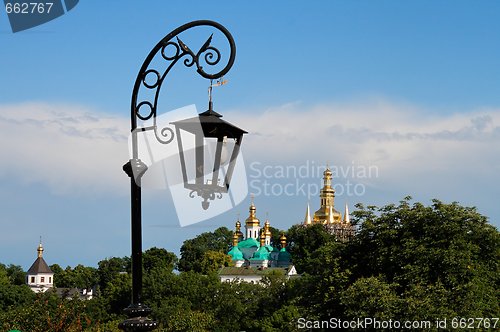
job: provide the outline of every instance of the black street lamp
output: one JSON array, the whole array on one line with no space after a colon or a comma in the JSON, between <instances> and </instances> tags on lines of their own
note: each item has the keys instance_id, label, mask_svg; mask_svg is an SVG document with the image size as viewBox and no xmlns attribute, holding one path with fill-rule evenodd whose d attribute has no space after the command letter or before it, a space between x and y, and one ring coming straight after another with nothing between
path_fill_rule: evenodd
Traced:
<instances>
[{"instance_id":1,"label":"black street lamp","mask_svg":"<svg viewBox=\"0 0 500 332\"><path fill-rule=\"evenodd\" d=\"M126 331L151 331L157 327L157 323L146 316L152 311L142 301L142 241L141 218L141 179L148 167L139 159L138 142L138 135L147 131L153 131L159 143L168 144L174 139L174 132L170 127L158 128L156 119L159 93L165 78L175 64L180 60L187 68L195 65L198 74L209 80L219 79L229 71L234 62L236 49L234 41L228 30L217 22L206 20L200 20L185 24L166 35L151 51L144 62L137 76L132 94L131 111L131 129L132 157L122 168L130 178L131 188L131 231L132 253L132 296L131 303L125 310L129 318L119 324L119 328ZM211 98L208 111L201 113L198 117L172 122L175 127L183 176L184 187L192 191L188 194L193 198L195 193L203 198L202 207L206 210L209 206L208 199L213 200L217 194L219 199L223 193L227 192L243 135L245 131L221 119L221 115L213 111ZM177 37L186 30L199 26L209 26L218 30L224 35L229 43L230 53L227 63L220 71L212 74L205 71L202 62L209 66L215 66L221 61L221 52L211 45L212 34L196 54ZM193 184L188 180L185 154L183 148L181 130L195 136L195 170L196 178ZM205 171L204 140L216 140L216 151L210 174L211 178L205 181ZM234 140L231 156L226 168L222 167L224 150L228 140ZM158 57L166 65L166 69L155 69ZM226 173L221 178L221 173Z\"/></svg>"},{"instance_id":2,"label":"black street lamp","mask_svg":"<svg viewBox=\"0 0 500 332\"><path fill-rule=\"evenodd\" d=\"M209 105L209 110L200 114L196 117L178 121L172 123L176 128L177 139L184 186L187 189L191 190L190 197L194 197L194 193L203 198L202 206L204 210L208 209L210 203L208 200L214 200L217 194L217 198L222 198L222 193L227 193L240 147L243 136L247 132L221 119L222 115L212 110L212 103L210 100ZM195 170L195 174L194 184L188 177L188 172L185 151L182 144L182 135L180 130L190 133L195 143L195 162L194 166ZM210 164L212 170L208 175L205 171L205 148L211 141L215 144L215 154L213 160ZM227 139L234 139L234 144L226 173L221 184L221 174L225 169L220 167L226 157L222 155L229 155Z\"/></svg>"}]
</instances>

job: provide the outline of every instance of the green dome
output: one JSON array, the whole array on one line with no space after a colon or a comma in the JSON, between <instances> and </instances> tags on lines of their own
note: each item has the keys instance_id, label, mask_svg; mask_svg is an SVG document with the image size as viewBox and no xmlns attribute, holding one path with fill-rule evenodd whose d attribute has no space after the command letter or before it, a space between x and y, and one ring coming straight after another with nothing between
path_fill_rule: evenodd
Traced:
<instances>
[{"instance_id":1,"label":"green dome","mask_svg":"<svg viewBox=\"0 0 500 332\"><path fill-rule=\"evenodd\" d=\"M278 250L270 245L265 245L265 248L270 252L277 252Z\"/></svg>"},{"instance_id":2,"label":"green dome","mask_svg":"<svg viewBox=\"0 0 500 332\"><path fill-rule=\"evenodd\" d=\"M282 248L279 253L278 256L278 261L282 261L282 262L286 261L290 261L291 260L291 256L289 252L285 249L287 248Z\"/></svg>"},{"instance_id":3,"label":"green dome","mask_svg":"<svg viewBox=\"0 0 500 332\"><path fill-rule=\"evenodd\" d=\"M260 245L260 244L256 239L250 238L248 239L247 239L238 243L238 247L241 248L246 248L257 247L257 249Z\"/></svg>"},{"instance_id":4,"label":"green dome","mask_svg":"<svg viewBox=\"0 0 500 332\"><path fill-rule=\"evenodd\" d=\"M232 260L243 260L243 254L236 245L227 253L232 257Z\"/></svg>"},{"instance_id":5,"label":"green dome","mask_svg":"<svg viewBox=\"0 0 500 332\"><path fill-rule=\"evenodd\" d=\"M252 260L268 260L269 258L269 252L265 246L261 246L254 254L252 258Z\"/></svg>"}]
</instances>

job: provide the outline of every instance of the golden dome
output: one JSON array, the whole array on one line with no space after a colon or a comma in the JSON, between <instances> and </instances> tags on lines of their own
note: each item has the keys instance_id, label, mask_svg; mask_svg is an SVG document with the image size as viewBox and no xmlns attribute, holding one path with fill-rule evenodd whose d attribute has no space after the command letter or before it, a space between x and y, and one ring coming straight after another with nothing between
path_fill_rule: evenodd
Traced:
<instances>
[{"instance_id":1,"label":"golden dome","mask_svg":"<svg viewBox=\"0 0 500 332\"><path fill-rule=\"evenodd\" d=\"M236 247L238 244L238 234L239 233L235 232L233 234L233 247Z\"/></svg>"},{"instance_id":2,"label":"golden dome","mask_svg":"<svg viewBox=\"0 0 500 332\"><path fill-rule=\"evenodd\" d=\"M272 235L271 231L270 230L270 223L267 219L264 226L264 233L266 237L271 237Z\"/></svg>"},{"instance_id":3,"label":"golden dome","mask_svg":"<svg viewBox=\"0 0 500 332\"><path fill-rule=\"evenodd\" d=\"M280 241L282 248L285 248L286 246L286 241L287 239L284 233L282 233L282 235L280 237Z\"/></svg>"},{"instance_id":4,"label":"golden dome","mask_svg":"<svg viewBox=\"0 0 500 332\"><path fill-rule=\"evenodd\" d=\"M252 200L252 202L249 209L249 216L246 220L245 222L246 226L260 226L260 221L256 216L256 208L253 202Z\"/></svg>"},{"instance_id":5,"label":"golden dome","mask_svg":"<svg viewBox=\"0 0 500 332\"><path fill-rule=\"evenodd\" d=\"M316 223L336 223L341 222L342 218L341 213L336 210L331 206L323 206L325 207L320 207L320 209L315 212L314 215L313 222Z\"/></svg>"},{"instance_id":6,"label":"golden dome","mask_svg":"<svg viewBox=\"0 0 500 332\"><path fill-rule=\"evenodd\" d=\"M43 255L44 248L43 247L42 243L40 242L37 249L38 255L38 257L42 257Z\"/></svg>"},{"instance_id":7,"label":"golden dome","mask_svg":"<svg viewBox=\"0 0 500 332\"><path fill-rule=\"evenodd\" d=\"M260 237L260 245L263 246L265 245L265 237L266 239L265 233L266 232L262 231Z\"/></svg>"}]
</instances>

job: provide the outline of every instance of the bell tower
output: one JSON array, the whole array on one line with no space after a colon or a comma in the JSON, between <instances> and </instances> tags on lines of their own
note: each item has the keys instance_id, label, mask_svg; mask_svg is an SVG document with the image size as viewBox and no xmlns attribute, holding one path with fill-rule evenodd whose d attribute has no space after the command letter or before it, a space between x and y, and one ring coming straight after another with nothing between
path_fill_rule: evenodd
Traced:
<instances>
[{"instance_id":1,"label":"bell tower","mask_svg":"<svg viewBox=\"0 0 500 332\"><path fill-rule=\"evenodd\" d=\"M341 222L341 214L334 207L335 191L332 185L332 173L328 166L323 173L324 185L320 192L320 207L314 214L313 223L322 223L324 224Z\"/></svg>"},{"instance_id":2,"label":"bell tower","mask_svg":"<svg viewBox=\"0 0 500 332\"><path fill-rule=\"evenodd\" d=\"M258 240L259 240L261 226L260 228L260 221L256 216L256 208L254 204L253 197L253 195L251 199L251 204L249 208L249 217L246 219L245 224L246 234L246 239L248 239L252 238Z\"/></svg>"}]
</instances>

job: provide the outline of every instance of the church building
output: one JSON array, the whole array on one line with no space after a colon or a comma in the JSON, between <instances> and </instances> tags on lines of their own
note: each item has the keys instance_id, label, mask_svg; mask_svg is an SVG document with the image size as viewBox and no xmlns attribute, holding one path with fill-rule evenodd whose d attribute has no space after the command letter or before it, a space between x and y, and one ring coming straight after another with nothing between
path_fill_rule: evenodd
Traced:
<instances>
[{"instance_id":1,"label":"church building","mask_svg":"<svg viewBox=\"0 0 500 332\"><path fill-rule=\"evenodd\" d=\"M227 254L231 256L234 266L222 268L218 273L222 281L240 280L250 282L259 282L265 274L274 269L288 277L298 275L292 263L290 254L287 250L287 240L284 234L281 235L279 247L271 245L270 221L266 220L263 227L256 215L256 207L252 199L248 217L245 221L245 233L241 231L241 224L239 220L236 222L232 248ZM307 227L314 224L322 224L330 234L334 235L338 241L349 241L355 234L355 226L351 224L347 205L346 203L343 217L334 207L335 195L335 190L332 185L332 171L327 167L323 174L323 186L320 192L320 208L311 216L309 204L307 205L306 214L302 226Z\"/></svg>"},{"instance_id":2,"label":"church building","mask_svg":"<svg viewBox=\"0 0 500 332\"><path fill-rule=\"evenodd\" d=\"M41 239L37 249L38 256L27 272L27 283L30 288L36 293L44 292L52 288L53 288L53 278L54 274L45 261L43 257L43 253L44 249L41 241Z\"/></svg>"},{"instance_id":3,"label":"church building","mask_svg":"<svg viewBox=\"0 0 500 332\"><path fill-rule=\"evenodd\" d=\"M307 226L314 224L323 224L328 231L332 234L335 235L338 240L344 242L352 238L355 234L355 228L351 223L347 203L345 206L344 216L342 217L340 212L336 210L334 206L335 194L335 190L332 185L332 171L327 167L323 174L324 185L320 192L320 207L314 214L311 219L309 203L307 206L306 213L303 224Z\"/></svg>"},{"instance_id":4,"label":"church building","mask_svg":"<svg viewBox=\"0 0 500 332\"><path fill-rule=\"evenodd\" d=\"M41 239L37 249L38 257L27 271L26 282L33 292L38 293L45 292L52 289L59 297L63 298L72 299L76 297L80 298L82 300L89 300L93 298L94 292L94 288L88 289L68 288L54 287L54 274L44 259L43 254L44 249L41 241Z\"/></svg>"},{"instance_id":5,"label":"church building","mask_svg":"<svg viewBox=\"0 0 500 332\"><path fill-rule=\"evenodd\" d=\"M233 267L224 267L219 271L219 275L222 281L227 281L238 280L250 282L259 282L264 274L274 270L288 277L296 274L296 270L291 263L291 258L289 253L286 248L287 243L285 234L281 234L279 248L271 246L271 238L270 223L267 219L262 228L260 221L256 216L256 207L252 199L249 211L249 215L245 222L245 235L241 230L241 224L239 220L236 223L236 228L233 237L233 244L232 248L228 253L232 258L234 265Z\"/></svg>"}]
</instances>

